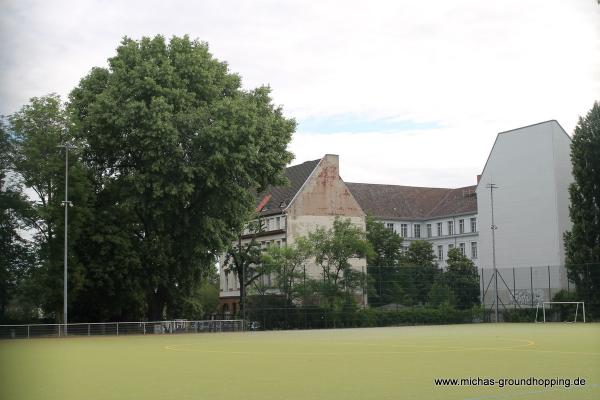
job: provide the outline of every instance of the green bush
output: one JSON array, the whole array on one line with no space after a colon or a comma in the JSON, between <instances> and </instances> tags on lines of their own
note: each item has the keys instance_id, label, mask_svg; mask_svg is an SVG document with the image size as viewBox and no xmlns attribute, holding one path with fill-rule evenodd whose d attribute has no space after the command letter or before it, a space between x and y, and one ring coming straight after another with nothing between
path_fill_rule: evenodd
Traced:
<instances>
[{"instance_id":1,"label":"green bush","mask_svg":"<svg viewBox=\"0 0 600 400\"><path fill-rule=\"evenodd\" d=\"M503 322L528 322L530 323L535 321L535 317L536 309L534 308L518 308L514 309L507 309L502 312Z\"/></svg>"}]
</instances>

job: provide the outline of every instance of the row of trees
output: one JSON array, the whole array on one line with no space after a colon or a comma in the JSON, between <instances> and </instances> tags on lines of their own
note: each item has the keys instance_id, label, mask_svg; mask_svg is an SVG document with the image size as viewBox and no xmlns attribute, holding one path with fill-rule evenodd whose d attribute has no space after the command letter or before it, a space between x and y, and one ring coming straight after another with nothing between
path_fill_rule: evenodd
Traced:
<instances>
[{"instance_id":1,"label":"row of trees","mask_svg":"<svg viewBox=\"0 0 600 400\"><path fill-rule=\"evenodd\" d=\"M69 308L72 321L96 321L175 317L194 318L216 307L215 259L235 241L247 221L253 218L254 193L272 184L283 184L282 172L293 156L286 150L296 123L282 115L282 110L272 104L267 87L244 91L240 78L209 53L207 44L177 36L168 41L158 36L137 41L125 38L105 68L94 68L73 90L65 103L56 94L36 98L0 123L0 318L4 320L62 319L65 155L59 146L71 143L68 195L74 206L69 211ZM401 238L373 220L367 221L366 235L340 219L331 230L319 230L290 248L272 249L264 255L254 243L238 244L228 253L243 289L261 290L259 277L272 273L287 305L301 298L322 302L332 309L353 303L357 286L371 280L370 303L380 305L391 303L435 305L445 301L463 309L476 301L476 272L471 262L456 250L450 253L445 272L438 270L430 243L415 241L403 252ZM600 107L597 102L586 117L580 119L571 142L574 182L570 190L573 228L565 237L569 275L584 300L600 305L600 268L580 268L587 263L600 264ZM315 259L322 272L321 279L300 283L299 270L309 256ZM351 258L366 256L371 269L366 276L349 267Z\"/></svg>"},{"instance_id":2,"label":"row of trees","mask_svg":"<svg viewBox=\"0 0 600 400\"><path fill-rule=\"evenodd\" d=\"M369 305L377 307L392 304L407 306L419 305L433 307L444 306L467 310L479 303L479 276L473 263L457 249L450 251L445 271L438 267L431 243L424 241L413 241L405 252L402 247L402 238L379 222L368 217L366 233L345 219L336 219L331 229L319 229L287 246L261 249L260 244L253 238L232 248L225 260L226 271L234 273L239 281L242 315L248 301L254 311L261 308L276 309L292 309L298 306L323 308L329 312L346 311L351 312L367 295ZM365 268L352 267L352 261L366 256L369 266ZM318 274L306 270L307 264L316 264ZM259 233L260 225L253 228Z\"/></svg>"},{"instance_id":3,"label":"row of trees","mask_svg":"<svg viewBox=\"0 0 600 400\"><path fill-rule=\"evenodd\" d=\"M279 307L294 307L299 304L305 305L322 305L331 310L355 306L361 295L361 290L366 284L366 273L352 267L352 260L365 257L373 251L363 231L349 220L337 218L331 229L319 228L289 245L281 247L271 246L264 251L254 236L243 245L240 239L237 245L232 247L225 258L224 267L226 271L234 273L239 282L240 292L240 313L244 312L248 295L270 296L276 298ZM318 277L305 269L309 261L315 263L319 270ZM260 225L253 227L256 233L260 232Z\"/></svg>"},{"instance_id":4,"label":"row of trees","mask_svg":"<svg viewBox=\"0 0 600 400\"><path fill-rule=\"evenodd\" d=\"M375 250L372 256L368 259L369 273L373 283L369 298L369 304L379 306L390 304L439 306L443 304L454 306L460 309L467 309L479 303L480 288L479 275L475 266L471 260L458 249L449 250L446 262L447 267L443 270L439 267L431 242L420 240L412 241L406 250L402 251L402 244L403 240L398 234L387 228L381 223L370 218L367 221L367 236Z\"/></svg>"},{"instance_id":5,"label":"row of trees","mask_svg":"<svg viewBox=\"0 0 600 400\"><path fill-rule=\"evenodd\" d=\"M296 123L282 115L282 110L272 104L267 86L244 91L239 76L228 71L227 64L211 57L207 44L179 36L168 40L158 36L137 41L125 38L105 68L95 68L77 84L64 104L57 95L36 98L2 122L0 150L2 187L1 204L0 294L1 318L28 320L39 316L58 321L62 319L64 207L65 153L58 146L70 143L76 147L69 155L69 224L68 273L70 321L94 321L152 319L186 316L191 319L216 306L215 259L236 237L252 213L254 200L252 193L283 182L282 172L293 156L286 150Z\"/></svg>"}]
</instances>

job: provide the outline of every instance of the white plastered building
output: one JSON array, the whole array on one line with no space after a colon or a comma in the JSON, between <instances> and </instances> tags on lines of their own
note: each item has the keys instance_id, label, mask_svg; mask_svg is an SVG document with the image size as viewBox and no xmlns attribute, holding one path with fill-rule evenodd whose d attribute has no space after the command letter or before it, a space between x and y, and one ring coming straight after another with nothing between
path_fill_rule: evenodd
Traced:
<instances>
[{"instance_id":1,"label":"white plastered building","mask_svg":"<svg viewBox=\"0 0 600 400\"><path fill-rule=\"evenodd\" d=\"M552 120L504 132L498 134L482 173L477 189L480 251L479 264L481 268L494 269L493 255L495 246L495 265L503 276L499 288L503 302L514 303L506 286L514 291L519 299L534 296L526 301L532 304L541 300L548 301L559 290L568 287L565 265L564 233L571 229L568 186L573 182L570 149L571 139L557 121ZM492 240L492 190L493 194L494 232L495 240ZM490 189L491 184L497 188Z\"/></svg>"}]
</instances>

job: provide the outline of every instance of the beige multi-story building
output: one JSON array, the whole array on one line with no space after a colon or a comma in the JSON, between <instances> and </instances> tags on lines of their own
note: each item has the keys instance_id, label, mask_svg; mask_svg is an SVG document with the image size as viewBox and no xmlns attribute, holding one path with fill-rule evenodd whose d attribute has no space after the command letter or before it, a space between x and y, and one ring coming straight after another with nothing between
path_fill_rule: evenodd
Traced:
<instances>
[{"instance_id":1,"label":"beige multi-story building","mask_svg":"<svg viewBox=\"0 0 600 400\"><path fill-rule=\"evenodd\" d=\"M498 297L505 305L517 302L531 305L542 300L551 299L553 294L569 285L566 275L563 234L570 229L568 188L571 181L570 138L557 121L553 120L499 133L476 185L452 189L357 183L345 183L339 176L338 156L332 155L288 168L286 174L291 186L271 188L257 198L259 217L265 221L267 229L258 236L263 246L284 245L320 227L331 227L336 216L348 217L358 226L365 228L365 216L369 214L403 237L405 248L414 240L427 240L431 242L440 267L444 269L449 249L457 248L473 261L480 271L482 284L482 300L487 303L495 300L497 296L489 294L493 266L509 271L498 290ZM235 313L239 294L237 279L221 271L221 296L229 311ZM354 261L357 267L365 267L363 259ZM314 265L310 271L315 277L319 273ZM491 220L492 212L495 216L494 225ZM496 237L492 241L492 226Z\"/></svg>"},{"instance_id":2,"label":"beige multi-story building","mask_svg":"<svg viewBox=\"0 0 600 400\"><path fill-rule=\"evenodd\" d=\"M244 243L255 237L263 247L291 245L298 239L319 228L330 229L337 217L349 219L358 227L365 230L365 214L347 186L340 177L338 155L327 154L321 159L306 162L287 168L285 173L290 185L271 187L256 197L257 215L262 222L263 232L253 233L246 230L241 238ZM239 278L225 268L220 269L220 290L221 312L235 314L239 308ZM309 276L318 277L321 271L315 264L308 262L306 271ZM359 269L366 267L366 259L351 259L352 266ZM268 287L271 277L264 276L265 283Z\"/></svg>"},{"instance_id":3,"label":"beige multi-story building","mask_svg":"<svg viewBox=\"0 0 600 400\"><path fill-rule=\"evenodd\" d=\"M350 190L365 212L398 234L403 238L403 247L407 249L411 242L417 240L426 240L431 242L440 267L445 267L445 262L449 249L458 248L478 266L478 235L476 186L471 186L453 189L358 183L347 183Z\"/></svg>"}]
</instances>

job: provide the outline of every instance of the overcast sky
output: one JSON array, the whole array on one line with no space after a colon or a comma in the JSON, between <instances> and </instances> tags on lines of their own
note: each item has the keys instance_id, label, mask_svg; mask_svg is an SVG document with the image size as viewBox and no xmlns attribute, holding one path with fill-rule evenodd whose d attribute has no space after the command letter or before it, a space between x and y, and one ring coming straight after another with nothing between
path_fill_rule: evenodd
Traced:
<instances>
[{"instance_id":1,"label":"overcast sky","mask_svg":"<svg viewBox=\"0 0 600 400\"><path fill-rule=\"evenodd\" d=\"M322 157L326 153L340 154L341 176L346 181L426 186L455 187L474 184L476 174L480 173L498 132L555 118L570 135L578 120L600 97L600 7L595 0L503 0L494 2L477 0L311 1L110 1L56 1L0 0L0 114L11 114L33 97L55 92L64 97L93 66L105 66L123 37L188 35L209 43L211 52L242 77L245 89L270 84L275 103L282 106L286 116L295 118L299 124L290 147L296 156L295 163Z\"/></svg>"}]
</instances>

